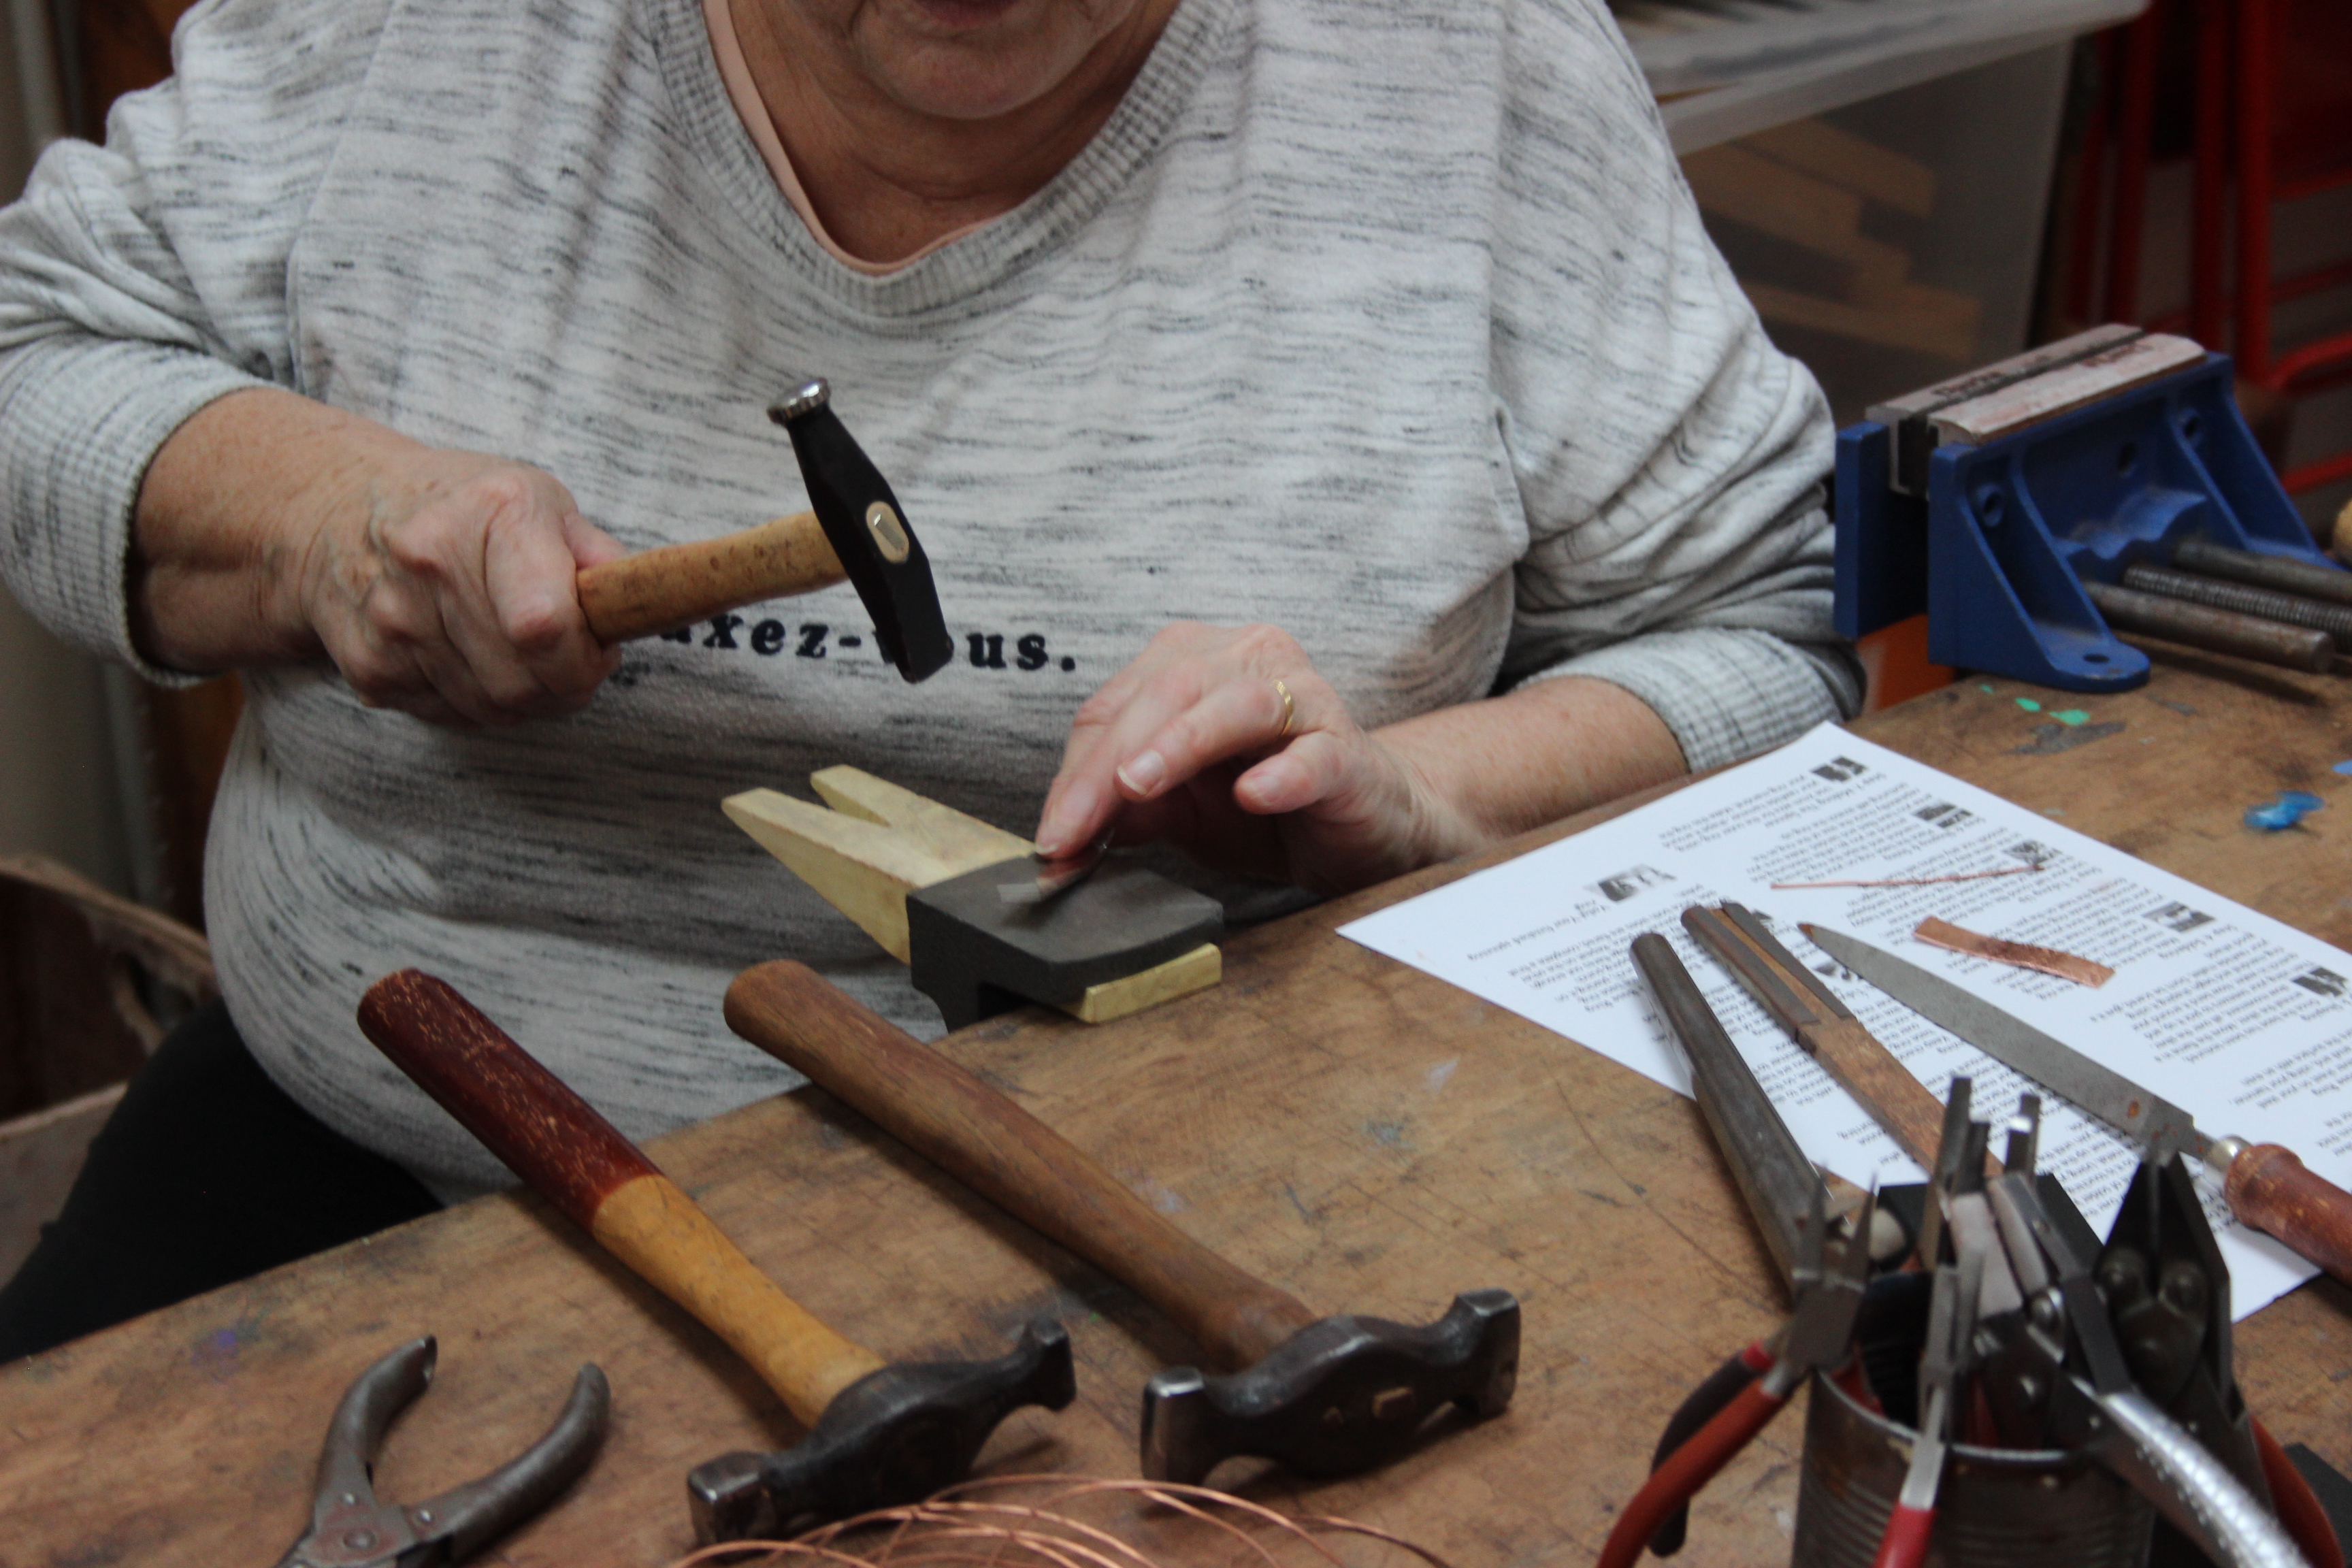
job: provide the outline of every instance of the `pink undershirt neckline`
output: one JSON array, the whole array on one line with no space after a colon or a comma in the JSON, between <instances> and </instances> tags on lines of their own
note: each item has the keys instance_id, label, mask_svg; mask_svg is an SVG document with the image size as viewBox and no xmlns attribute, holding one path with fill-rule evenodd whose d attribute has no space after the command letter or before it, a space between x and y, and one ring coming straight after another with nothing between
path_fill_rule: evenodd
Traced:
<instances>
[{"instance_id":1,"label":"pink undershirt neckline","mask_svg":"<svg viewBox=\"0 0 2352 1568\"><path fill-rule=\"evenodd\" d=\"M829 235L806 195L757 89L733 23L730 0L703 0L706 23L719 70L730 100L782 193L820 245L832 257L860 275L880 278L894 273L984 226L983 221L969 224L942 236L906 257L885 262L869 261L850 254Z\"/></svg>"}]
</instances>

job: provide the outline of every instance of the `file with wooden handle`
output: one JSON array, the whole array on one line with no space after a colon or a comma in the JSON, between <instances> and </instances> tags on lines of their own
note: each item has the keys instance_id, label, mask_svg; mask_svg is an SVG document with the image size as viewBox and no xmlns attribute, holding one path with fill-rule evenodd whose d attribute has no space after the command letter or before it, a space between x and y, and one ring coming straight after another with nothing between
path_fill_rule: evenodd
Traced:
<instances>
[{"instance_id":1,"label":"file with wooden handle","mask_svg":"<svg viewBox=\"0 0 2352 1568\"><path fill-rule=\"evenodd\" d=\"M1683 912L1684 926L1733 973L1758 1001L1924 1170L1934 1170L1945 1118L1944 1104L1874 1037L1827 985L1773 937L1761 920L1741 905L1727 903L1718 910L1695 905Z\"/></svg>"},{"instance_id":2,"label":"file with wooden handle","mask_svg":"<svg viewBox=\"0 0 2352 1568\"><path fill-rule=\"evenodd\" d=\"M1852 971L1932 1022L2063 1098L2161 1161L2177 1149L2203 1163L2220 1178L2231 1212L2239 1221L2271 1236L2339 1280L2352 1285L2352 1195L2307 1166L2285 1147L2231 1135L2211 1135L2199 1128L2189 1111L1940 975L1842 932L1809 924L1803 928L1810 940Z\"/></svg>"}]
</instances>

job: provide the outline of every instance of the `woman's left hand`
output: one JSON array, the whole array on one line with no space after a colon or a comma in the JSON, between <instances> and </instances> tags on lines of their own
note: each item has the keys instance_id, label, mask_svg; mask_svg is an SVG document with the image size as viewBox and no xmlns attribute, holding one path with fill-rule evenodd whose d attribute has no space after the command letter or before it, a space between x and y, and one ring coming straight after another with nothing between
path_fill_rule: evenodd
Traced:
<instances>
[{"instance_id":1,"label":"woman's left hand","mask_svg":"<svg viewBox=\"0 0 2352 1568\"><path fill-rule=\"evenodd\" d=\"M1121 843L1169 839L1205 863L1283 879L1326 895L1363 887L1472 847L1479 838L1408 758L1360 727L1293 637L1269 625L1231 628L1181 622L1168 627L1080 708L1036 833L1038 849L1048 856L1073 854L1113 828Z\"/></svg>"}]
</instances>

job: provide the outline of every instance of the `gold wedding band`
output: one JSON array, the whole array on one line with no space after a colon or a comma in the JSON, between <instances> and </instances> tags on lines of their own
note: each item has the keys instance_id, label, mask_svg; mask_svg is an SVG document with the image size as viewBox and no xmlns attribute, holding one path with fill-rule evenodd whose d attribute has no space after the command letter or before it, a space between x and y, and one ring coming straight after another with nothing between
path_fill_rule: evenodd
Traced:
<instances>
[{"instance_id":1,"label":"gold wedding band","mask_svg":"<svg viewBox=\"0 0 2352 1568\"><path fill-rule=\"evenodd\" d=\"M1282 702L1283 708L1282 722L1277 734L1277 739L1286 738L1291 734L1295 721L1295 700L1284 681L1276 677L1271 681Z\"/></svg>"}]
</instances>

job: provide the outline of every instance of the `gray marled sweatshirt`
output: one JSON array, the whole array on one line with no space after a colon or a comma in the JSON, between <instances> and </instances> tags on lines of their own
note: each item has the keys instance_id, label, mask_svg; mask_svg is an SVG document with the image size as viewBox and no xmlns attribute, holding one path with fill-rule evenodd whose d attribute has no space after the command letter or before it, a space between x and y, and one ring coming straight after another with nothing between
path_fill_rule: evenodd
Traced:
<instances>
[{"instance_id":1,"label":"gray marled sweatshirt","mask_svg":"<svg viewBox=\"0 0 2352 1568\"><path fill-rule=\"evenodd\" d=\"M64 636L129 660L123 564L135 489L154 449L205 402L258 379L364 414L430 443L502 453L545 468L631 548L721 533L802 505L797 470L761 408L781 387L816 373L923 532L960 656L920 688L899 682L845 585L638 645L583 714L496 733L459 733L362 706L327 668L258 671L212 825L207 915L231 1009L267 1070L316 1114L450 1192L504 1180L499 1167L362 1041L352 1009L374 977L413 963L461 988L635 1136L714 1114L791 1081L723 1027L719 998L740 966L790 953L923 1033L939 1024L893 962L721 818L719 797L846 761L1013 829L1032 825L1076 706L1172 618L1275 623L1293 632L1368 727L1568 670L1618 682L1659 711L1696 768L1761 749L1853 704L1853 674L1828 629L1827 412L1808 374L1773 350L1700 227L1638 72L1598 0L1186 0L1113 119L1060 177L1015 211L887 276L863 276L828 255L786 200L725 92L698 0L206 0L180 28L176 80L117 106L106 148L60 144L0 222L0 563L16 595Z\"/></svg>"}]
</instances>

